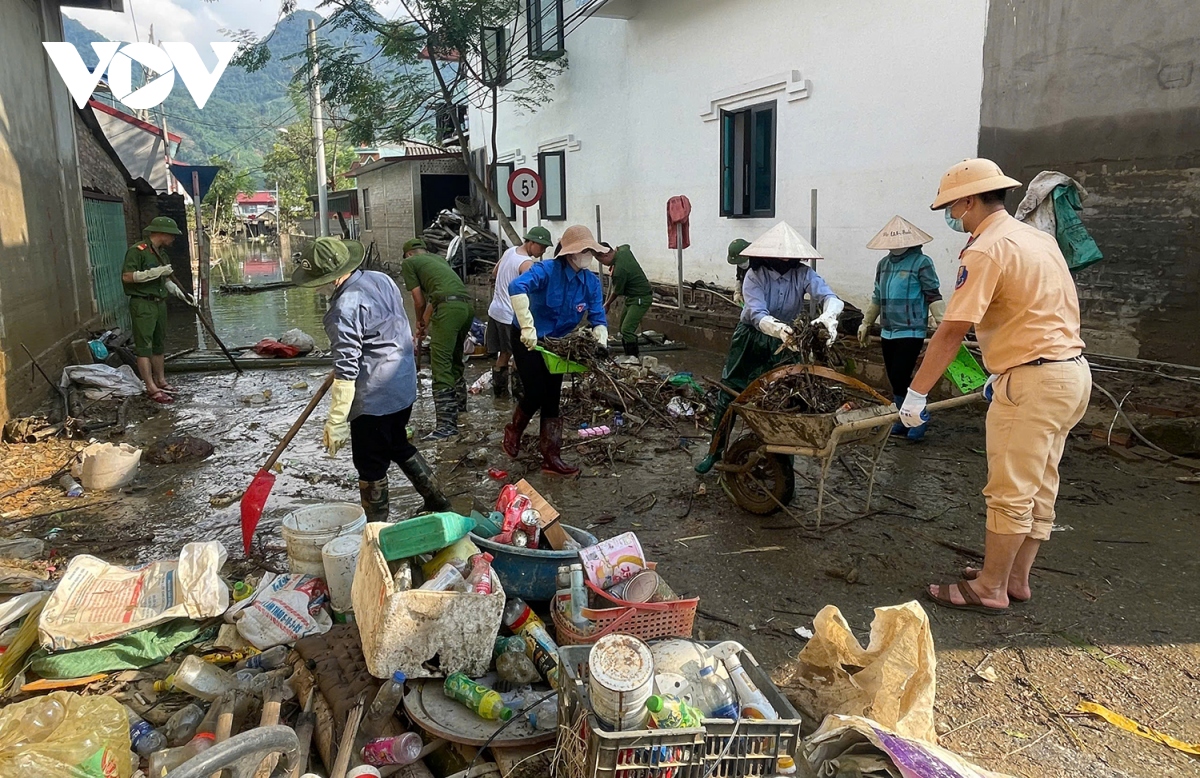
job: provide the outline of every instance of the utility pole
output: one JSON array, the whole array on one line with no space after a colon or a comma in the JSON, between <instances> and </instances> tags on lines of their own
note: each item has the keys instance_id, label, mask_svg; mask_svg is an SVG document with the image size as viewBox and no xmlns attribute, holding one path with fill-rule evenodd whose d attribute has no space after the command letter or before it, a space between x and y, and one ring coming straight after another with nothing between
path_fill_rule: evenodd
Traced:
<instances>
[{"instance_id":1,"label":"utility pole","mask_svg":"<svg viewBox=\"0 0 1200 778\"><path fill-rule=\"evenodd\" d=\"M323 135L324 125L319 76L319 65L317 61L317 37L315 21L310 19L308 25L308 44L312 64L310 94L312 114L316 171L316 182L318 193L318 237L328 237L328 188L325 155L325 144Z\"/></svg>"}]
</instances>

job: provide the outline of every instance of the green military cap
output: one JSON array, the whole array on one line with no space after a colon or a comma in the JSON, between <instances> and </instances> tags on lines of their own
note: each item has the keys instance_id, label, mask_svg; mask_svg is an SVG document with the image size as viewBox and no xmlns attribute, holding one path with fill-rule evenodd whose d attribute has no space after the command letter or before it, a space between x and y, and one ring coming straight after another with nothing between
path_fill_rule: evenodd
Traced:
<instances>
[{"instance_id":1,"label":"green military cap","mask_svg":"<svg viewBox=\"0 0 1200 778\"><path fill-rule=\"evenodd\" d=\"M745 261L739 254L751 245L750 242L740 238L733 240L729 246L727 260L729 264L737 265Z\"/></svg>"},{"instance_id":2,"label":"green military cap","mask_svg":"<svg viewBox=\"0 0 1200 778\"><path fill-rule=\"evenodd\" d=\"M539 226L534 226L528 230L524 237L524 241L534 242L546 247L553 245L553 240L550 233L545 227Z\"/></svg>"},{"instance_id":3,"label":"green military cap","mask_svg":"<svg viewBox=\"0 0 1200 778\"><path fill-rule=\"evenodd\" d=\"M317 239L302 252L298 261L299 266L292 276L293 283L302 287L314 287L329 283L353 271L361 265L365 256L365 248L360 241L323 237Z\"/></svg>"},{"instance_id":4,"label":"green military cap","mask_svg":"<svg viewBox=\"0 0 1200 778\"><path fill-rule=\"evenodd\" d=\"M143 234L160 233L164 234L179 235L183 234L178 227L174 220L166 216L158 216L151 221L143 231Z\"/></svg>"},{"instance_id":5,"label":"green military cap","mask_svg":"<svg viewBox=\"0 0 1200 778\"><path fill-rule=\"evenodd\" d=\"M409 252L416 249L427 249L427 245L423 239L418 237L410 239L403 244L402 251L402 255L405 255Z\"/></svg>"}]
</instances>

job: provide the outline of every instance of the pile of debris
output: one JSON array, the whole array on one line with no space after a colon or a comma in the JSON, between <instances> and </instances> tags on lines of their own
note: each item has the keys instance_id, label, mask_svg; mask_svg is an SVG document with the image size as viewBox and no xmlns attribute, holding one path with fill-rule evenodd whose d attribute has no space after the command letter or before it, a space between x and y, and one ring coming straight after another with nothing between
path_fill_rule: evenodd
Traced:
<instances>
[{"instance_id":1,"label":"pile of debris","mask_svg":"<svg viewBox=\"0 0 1200 778\"><path fill-rule=\"evenodd\" d=\"M450 264L463 275L477 271L477 266L489 268L495 264L499 255L500 239L489 230L487 222L476 215L474 209L461 205L453 210L443 210L423 232L421 236L430 252L445 256Z\"/></svg>"}]
</instances>

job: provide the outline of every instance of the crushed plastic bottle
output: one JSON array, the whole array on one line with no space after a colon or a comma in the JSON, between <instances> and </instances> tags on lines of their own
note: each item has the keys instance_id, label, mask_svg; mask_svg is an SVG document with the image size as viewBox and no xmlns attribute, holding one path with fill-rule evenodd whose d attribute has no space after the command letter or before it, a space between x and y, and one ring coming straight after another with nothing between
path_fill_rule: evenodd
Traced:
<instances>
[{"instance_id":1,"label":"crushed plastic bottle","mask_svg":"<svg viewBox=\"0 0 1200 778\"><path fill-rule=\"evenodd\" d=\"M498 677L503 681L520 684L530 684L539 681L541 677L535 664L524 652L519 653L513 652L503 652L497 658L495 664Z\"/></svg>"},{"instance_id":2,"label":"crushed plastic bottle","mask_svg":"<svg viewBox=\"0 0 1200 778\"><path fill-rule=\"evenodd\" d=\"M446 562L434 577L426 581L419 589L425 591L449 591L456 590L460 591L466 589L466 582L460 571L452 563Z\"/></svg>"},{"instance_id":3,"label":"crushed plastic bottle","mask_svg":"<svg viewBox=\"0 0 1200 778\"><path fill-rule=\"evenodd\" d=\"M290 651L287 646L282 645L271 648L261 653L256 653L243 659L236 665L237 669L255 669L270 670L280 667L285 663Z\"/></svg>"},{"instance_id":4,"label":"crushed plastic bottle","mask_svg":"<svg viewBox=\"0 0 1200 778\"><path fill-rule=\"evenodd\" d=\"M82 497L84 493L83 487L69 474L65 474L59 480L59 484L66 494L67 497L76 498Z\"/></svg>"},{"instance_id":5,"label":"crushed plastic bottle","mask_svg":"<svg viewBox=\"0 0 1200 778\"><path fill-rule=\"evenodd\" d=\"M693 703L697 705L707 718L732 719L737 719L739 711L737 703L729 684L716 673L713 667L705 666L700 672L696 689L693 693Z\"/></svg>"},{"instance_id":6,"label":"crushed plastic bottle","mask_svg":"<svg viewBox=\"0 0 1200 778\"><path fill-rule=\"evenodd\" d=\"M377 738L383 731L388 720L394 717L395 712L403 698L406 675L401 671L396 671L391 678L380 687L365 714L360 728L364 735L370 738ZM391 761L381 764L393 764ZM396 764L408 764L398 762Z\"/></svg>"},{"instance_id":7,"label":"crushed plastic bottle","mask_svg":"<svg viewBox=\"0 0 1200 778\"><path fill-rule=\"evenodd\" d=\"M493 559L491 554L484 552L473 557L471 574L467 579L468 591L478 594L490 595L492 590L491 563Z\"/></svg>"},{"instance_id":8,"label":"crushed plastic bottle","mask_svg":"<svg viewBox=\"0 0 1200 778\"><path fill-rule=\"evenodd\" d=\"M143 757L148 757L152 754L167 747L167 739L162 732L156 729L136 712L126 705L125 708L129 721L131 745L134 752Z\"/></svg>"},{"instance_id":9,"label":"crushed plastic bottle","mask_svg":"<svg viewBox=\"0 0 1200 778\"><path fill-rule=\"evenodd\" d=\"M364 745L361 752L361 757L366 764L376 767L411 764L417 760L423 747L423 741L417 733L407 732L397 736L373 739Z\"/></svg>"},{"instance_id":10,"label":"crushed plastic bottle","mask_svg":"<svg viewBox=\"0 0 1200 778\"><path fill-rule=\"evenodd\" d=\"M161 730L166 738L168 746L176 747L186 744L197 734L200 725L205 717L205 712L198 704L191 703L173 713Z\"/></svg>"},{"instance_id":11,"label":"crushed plastic bottle","mask_svg":"<svg viewBox=\"0 0 1200 778\"><path fill-rule=\"evenodd\" d=\"M200 733L183 746L160 750L150 755L147 775L151 778L162 778L173 770L214 745L215 737L212 733Z\"/></svg>"},{"instance_id":12,"label":"crushed plastic bottle","mask_svg":"<svg viewBox=\"0 0 1200 778\"><path fill-rule=\"evenodd\" d=\"M30 745L42 742L52 734L60 725L66 717L66 710L62 703L52 697L45 697L40 704L31 713L25 714L20 723L20 729L14 741L6 744L6 749L12 751Z\"/></svg>"}]
</instances>

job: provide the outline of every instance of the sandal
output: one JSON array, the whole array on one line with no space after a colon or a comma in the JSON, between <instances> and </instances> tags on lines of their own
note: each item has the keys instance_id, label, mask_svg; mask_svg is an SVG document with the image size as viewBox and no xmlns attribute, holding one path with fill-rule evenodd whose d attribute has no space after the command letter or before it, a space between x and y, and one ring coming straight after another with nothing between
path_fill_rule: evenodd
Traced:
<instances>
[{"instance_id":1,"label":"sandal","mask_svg":"<svg viewBox=\"0 0 1200 778\"><path fill-rule=\"evenodd\" d=\"M980 570L968 567L963 570L961 574L961 579L974 581L978 576ZM1008 596L1011 603L1022 604L1029 602L1031 598L1021 598L1008 591Z\"/></svg>"},{"instance_id":2,"label":"sandal","mask_svg":"<svg viewBox=\"0 0 1200 778\"><path fill-rule=\"evenodd\" d=\"M166 393L171 394L176 394L179 390L175 387L171 385L163 383L159 385L160 390Z\"/></svg>"},{"instance_id":3,"label":"sandal","mask_svg":"<svg viewBox=\"0 0 1200 778\"><path fill-rule=\"evenodd\" d=\"M158 404L171 404L176 401L164 391L160 391L147 395L149 399Z\"/></svg>"},{"instance_id":4,"label":"sandal","mask_svg":"<svg viewBox=\"0 0 1200 778\"><path fill-rule=\"evenodd\" d=\"M936 604L947 608L970 611L991 615L999 615L1007 612L1009 608L997 608L984 605L979 597L971 587L967 580L960 580L955 583L937 584L935 593L924 589L925 596ZM965 603L963 604L954 603L950 596L951 587L956 587Z\"/></svg>"}]
</instances>

